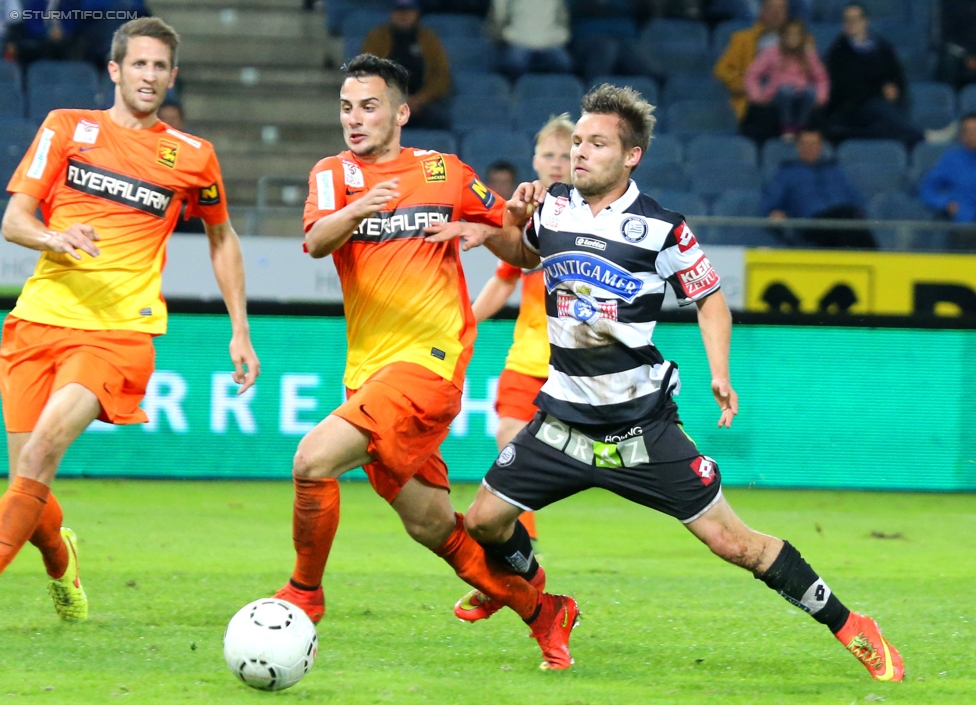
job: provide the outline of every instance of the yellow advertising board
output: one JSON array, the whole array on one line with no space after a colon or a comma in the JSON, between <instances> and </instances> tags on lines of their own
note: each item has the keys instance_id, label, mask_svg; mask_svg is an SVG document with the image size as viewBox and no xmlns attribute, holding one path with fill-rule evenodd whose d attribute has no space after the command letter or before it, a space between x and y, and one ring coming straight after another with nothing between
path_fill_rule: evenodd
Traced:
<instances>
[{"instance_id":1,"label":"yellow advertising board","mask_svg":"<svg viewBox=\"0 0 976 705\"><path fill-rule=\"evenodd\" d=\"M885 253L791 250L751 250L745 254L746 310L758 312L899 315L933 315L945 316L976 315L976 256L911 253Z\"/></svg>"}]
</instances>

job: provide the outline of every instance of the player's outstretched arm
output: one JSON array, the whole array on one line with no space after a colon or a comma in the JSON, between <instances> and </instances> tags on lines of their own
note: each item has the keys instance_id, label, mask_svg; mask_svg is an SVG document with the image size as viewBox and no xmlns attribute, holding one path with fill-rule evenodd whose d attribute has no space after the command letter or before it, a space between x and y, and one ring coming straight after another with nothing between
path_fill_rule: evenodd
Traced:
<instances>
[{"instance_id":1,"label":"player's outstretched arm","mask_svg":"<svg viewBox=\"0 0 976 705\"><path fill-rule=\"evenodd\" d=\"M730 370L729 363L732 320L727 304L721 291L717 291L698 302L698 320L712 378L711 387L717 403L721 410L718 426L729 428L734 417L738 412L738 397L730 382Z\"/></svg>"},{"instance_id":2,"label":"player's outstretched arm","mask_svg":"<svg viewBox=\"0 0 976 705\"><path fill-rule=\"evenodd\" d=\"M63 231L56 231L49 228L34 216L39 204L38 199L23 193L14 193L3 216L1 228L5 239L16 244L35 250L65 253L77 260L82 260L82 251L95 258L101 253L95 243L100 238L91 226L84 224L72 224Z\"/></svg>"},{"instance_id":3,"label":"player's outstretched arm","mask_svg":"<svg viewBox=\"0 0 976 705\"><path fill-rule=\"evenodd\" d=\"M336 211L317 220L306 234L306 249L313 258L324 258L343 245L352 235L363 220L382 210L391 199L399 197L398 187L399 179L393 179L376 185L361 198Z\"/></svg>"},{"instance_id":4,"label":"player's outstretched arm","mask_svg":"<svg viewBox=\"0 0 976 705\"><path fill-rule=\"evenodd\" d=\"M229 348L235 370L232 376L235 382L239 384L238 394L242 394L254 384L260 373L260 363L251 343L246 309L245 280L243 261L239 239L229 220L217 225L206 224L205 228L210 244L210 253L214 274L228 310L232 325L232 338Z\"/></svg>"},{"instance_id":5,"label":"player's outstretched arm","mask_svg":"<svg viewBox=\"0 0 976 705\"><path fill-rule=\"evenodd\" d=\"M495 275L487 282L472 305L476 321L479 323L497 313L504 305L515 289L518 279L505 279Z\"/></svg>"}]
</instances>

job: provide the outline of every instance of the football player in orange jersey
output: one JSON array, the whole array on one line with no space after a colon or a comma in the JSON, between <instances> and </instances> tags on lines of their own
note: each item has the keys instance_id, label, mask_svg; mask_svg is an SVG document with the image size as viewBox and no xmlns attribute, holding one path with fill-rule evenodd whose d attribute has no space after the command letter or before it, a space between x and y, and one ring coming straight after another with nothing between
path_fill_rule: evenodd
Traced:
<instances>
[{"instance_id":1,"label":"football player in orange jersey","mask_svg":"<svg viewBox=\"0 0 976 705\"><path fill-rule=\"evenodd\" d=\"M523 270L500 261L495 274L485 285L473 304L476 321L480 323L498 312L513 292L520 279L522 283L522 297L512 345L499 381L495 408L500 420L495 439L500 452L534 416L537 410L533 402L548 375L549 347L545 308L545 295L542 269ZM537 134L532 166L544 188L569 179L571 137L574 127L568 113L551 118ZM538 537L534 513L526 512L519 518L527 530L534 546ZM482 597L473 592L469 595L476 601Z\"/></svg>"},{"instance_id":2,"label":"football player in orange jersey","mask_svg":"<svg viewBox=\"0 0 976 705\"><path fill-rule=\"evenodd\" d=\"M114 35L109 73L116 86L114 104L110 110L52 110L7 187L12 197L1 222L5 239L41 252L36 269L4 324L0 349L0 391L8 440L11 484L0 500L0 573L28 540L40 549L50 580L49 590L62 620L85 620L88 601L80 582L74 533L61 527L62 511L50 488L65 450L96 419L121 425L148 421L139 406L154 368L153 336L165 333L168 313L160 292L166 242L186 201L189 213L205 220L214 272L233 323L230 351L240 394L254 384L260 367L250 340L239 240L229 220L220 169L212 145L160 123L156 114L176 76L177 33L159 18L143 18L126 23ZM44 221L34 217L39 205Z\"/></svg>"},{"instance_id":3,"label":"football player in orange jersey","mask_svg":"<svg viewBox=\"0 0 976 705\"><path fill-rule=\"evenodd\" d=\"M400 134L411 113L406 102L407 72L400 64L369 55L360 55L347 64L340 95L341 123L348 150L320 161L311 171L304 220L307 251L316 259L332 254L342 285L347 326L348 354L344 380L349 398L301 440L293 464L295 491L293 536L297 559L292 577L275 596L301 606L316 623L326 612L321 581L339 520L339 476L362 465L375 489L399 515L409 535L442 558L469 584L519 613L542 648L545 668L568 668L568 634L579 610L571 598L543 593L540 588L487 561L483 550L464 530L463 518L449 503L447 469L438 449L460 407L464 376L476 331L456 241L440 244L426 242L425 227L464 219L496 228L502 225L506 204L454 155L400 147Z\"/></svg>"}]
</instances>

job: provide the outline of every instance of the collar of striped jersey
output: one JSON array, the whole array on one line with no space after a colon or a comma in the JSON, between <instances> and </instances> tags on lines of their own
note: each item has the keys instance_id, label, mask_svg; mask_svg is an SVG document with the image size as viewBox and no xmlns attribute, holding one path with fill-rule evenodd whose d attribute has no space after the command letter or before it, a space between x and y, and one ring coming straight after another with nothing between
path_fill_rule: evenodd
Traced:
<instances>
[{"instance_id":1,"label":"collar of striped jersey","mask_svg":"<svg viewBox=\"0 0 976 705\"><path fill-rule=\"evenodd\" d=\"M607 209L614 213L619 214L625 212L634 202L640 196L640 191L635 182L631 178L628 188L620 198L610 204ZM571 205L575 208L582 207L586 202L574 186L570 192Z\"/></svg>"}]
</instances>

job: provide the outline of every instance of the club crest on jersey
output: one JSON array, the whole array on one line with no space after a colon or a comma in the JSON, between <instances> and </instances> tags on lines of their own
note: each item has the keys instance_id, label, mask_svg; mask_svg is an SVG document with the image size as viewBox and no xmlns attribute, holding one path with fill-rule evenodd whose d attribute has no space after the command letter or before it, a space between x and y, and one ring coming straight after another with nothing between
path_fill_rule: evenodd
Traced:
<instances>
[{"instance_id":1,"label":"club crest on jersey","mask_svg":"<svg viewBox=\"0 0 976 705\"><path fill-rule=\"evenodd\" d=\"M486 209L490 209L493 205L495 201L494 193L477 178L476 178L471 182L470 187L471 191L475 194L485 207Z\"/></svg>"},{"instance_id":2,"label":"club crest on jersey","mask_svg":"<svg viewBox=\"0 0 976 705\"><path fill-rule=\"evenodd\" d=\"M514 462L516 456L516 452L515 448L512 444L508 444L500 453L496 461L496 465L503 467L510 465Z\"/></svg>"},{"instance_id":3,"label":"club crest on jersey","mask_svg":"<svg viewBox=\"0 0 976 705\"><path fill-rule=\"evenodd\" d=\"M158 164L174 169L176 165L179 145L175 142L165 139L160 139L158 143L156 156Z\"/></svg>"},{"instance_id":4,"label":"club crest on jersey","mask_svg":"<svg viewBox=\"0 0 976 705\"><path fill-rule=\"evenodd\" d=\"M588 253L570 252L546 258L543 265L547 290L552 293L560 283L577 283L590 284L597 288L614 293L627 302L632 302L640 292L643 282L630 272L602 257Z\"/></svg>"},{"instance_id":5,"label":"club crest on jersey","mask_svg":"<svg viewBox=\"0 0 976 705\"><path fill-rule=\"evenodd\" d=\"M697 244L695 236L685 222L681 222L675 229L675 235L678 247L681 252L686 252Z\"/></svg>"},{"instance_id":6,"label":"club crest on jersey","mask_svg":"<svg viewBox=\"0 0 976 705\"><path fill-rule=\"evenodd\" d=\"M95 144L96 142L100 127L98 123L83 119L77 123L73 137L75 142L87 144Z\"/></svg>"},{"instance_id":7,"label":"club crest on jersey","mask_svg":"<svg viewBox=\"0 0 976 705\"><path fill-rule=\"evenodd\" d=\"M559 318L571 318L587 324L592 324L601 319L617 320L618 305L617 301L607 301L601 302L591 297L585 296L576 297L560 290L557 294L557 309Z\"/></svg>"},{"instance_id":8,"label":"club crest on jersey","mask_svg":"<svg viewBox=\"0 0 976 705\"><path fill-rule=\"evenodd\" d=\"M362 171L357 164L345 160L341 160L344 173L344 182L347 186L360 189L364 187L364 176Z\"/></svg>"},{"instance_id":9,"label":"club crest on jersey","mask_svg":"<svg viewBox=\"0 0 976 705\"><path fill-rule=\"evenodd\" d=\"M438 155L422 160L421 165L423 170L425 181L429 183L442 182L446 182L447 178L446 171L446 164L442 155Z\"/></svg>"},{"instance_id":10,"label":"club crest on jersey","mask_svg":"<svg viewBox=\"0 0 976 705\"><path fill-rule=\"evenodd\" d=\"M200 189L198 203L205 206L220 204L221 200L218 185L214 183L209 186Z\"/></svg>"},{"instance_id":11,"label":"club crest on jersey","mask_svg":"<svg viewBox=\"0 0 976 705\"><path fill-rule=\"evenodd\" d=\"M553 210L553 216L559 216L563 212L570 202L567 197L560 196L555 199Z\"/></svg>"},{"instance_id":12,"label":"club crest on jersey","mask_svg":"<svg viewBox=\"0 0 976 705\"><path fill-rule=\"evenodd\" d=\"M621 234L627 242L637 243L643 240L647 235L649 230L647 222L642 218L638 216L629 216L621 222Z\"/></svg>"}]
</instances>

